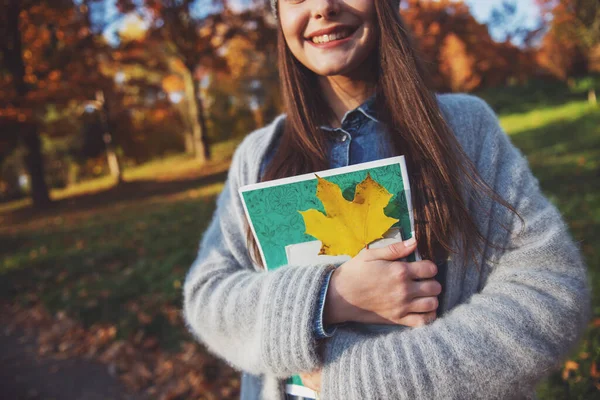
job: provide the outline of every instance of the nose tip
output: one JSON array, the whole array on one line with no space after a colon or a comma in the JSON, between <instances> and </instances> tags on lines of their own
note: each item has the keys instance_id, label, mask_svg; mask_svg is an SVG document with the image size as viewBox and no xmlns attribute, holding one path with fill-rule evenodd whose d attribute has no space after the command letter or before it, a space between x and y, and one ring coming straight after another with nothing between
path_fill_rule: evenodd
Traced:
<instances>
[{"instance_id":1,"label":"nose tip","mask_svg":"<svg viewBox=\"0 0 600 400\"><path fill-rule=\"evenodd\" d=\"M339 5L337 0L325 0L320 2L316 7L315 12L315 18L330 18L336 15L339 11Z\"/></svg>"}]
</instances>

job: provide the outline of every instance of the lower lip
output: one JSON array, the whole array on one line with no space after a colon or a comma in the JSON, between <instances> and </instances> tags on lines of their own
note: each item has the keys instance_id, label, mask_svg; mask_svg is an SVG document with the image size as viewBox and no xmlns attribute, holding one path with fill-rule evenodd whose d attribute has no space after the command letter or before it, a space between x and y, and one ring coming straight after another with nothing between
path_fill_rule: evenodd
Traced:
<instances>
[{"instance_id":1,"label":"lower lip","mask_svg":"<svg viewBox=\"0 0 600 400\"><path fill-rule=\"evenodd\" d=\"M336 40L325 43L315 43L311 40L306 40L313 46L319 48L326 49L335 47L343 44L346 43L351 40L352 37L356 32L358 29L355 31L349 36L343 39Z\"/></svg>"}]
</instances>

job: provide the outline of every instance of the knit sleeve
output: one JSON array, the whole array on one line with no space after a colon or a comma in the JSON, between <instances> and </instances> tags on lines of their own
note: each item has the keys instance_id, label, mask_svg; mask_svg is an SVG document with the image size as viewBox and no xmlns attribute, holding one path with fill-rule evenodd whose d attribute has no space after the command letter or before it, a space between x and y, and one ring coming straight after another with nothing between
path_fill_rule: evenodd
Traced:
<instances>
[{"instance_id":1,"label":"knit sleeve","mask_svg":"<svg viewBox=\"0 0 600 400\"><path fill-rule=\"evenodd\" d=\"M477 166L491 186L516 208L525 221L524 227L515 215L495 203L488 208L509 231L494 227L487 231L489 237L503 238L505 250L496 250L488 266L492 271L480 291L429 325L375 336L340 327L334 336L327 341L322 379L322 397L330 400L345 399L443 399L519 398L532 393L536 384L562 361L579 339L590 316L590 291L586 269L579 251L557 209L543 195L522 154L512 144L500 126L494 113L486 103L478 99L473 106L473 111L480 114L482 146Z\"/></svg>"},{"instance_id":2,"label":"knit sleeve","mask_svg":"<svg viewBox=\"0 0 600 400\"><path fill-rule=\"evenodd\" d=\"M245 215L238 192L242 177L248 174L243 158L253 156L256 151L246 139L236 150L224 189L219 196L212 220L200 243L198 254L186 276L183 291L184 296L183 315L188 330L211 351L228 362L234 367L255 375L268 374L280 377L286 377L299 372L314 370L319 365L314 328L314 316L318 311L318 297L327 275L333 266L323 264L308 266L289 265L273 271L257 271L248 255L244 225Z\"/></svg>"},{"instance_id":3,"label":"knit sleeve","mask_svg":"<svg viewBox=\"0 0 600 400\"><path fill-rule=\"evenodd\" d=\"M332 336L337 328L336 326L326 326L324 322L324 316L325 302L327 293L332 274L335 271L331 270L326 276L325 281L321 289L319 297L318 304L317 312L314 317L313 328L317 339L324 339Z\"/></svg>"}]
</instances>

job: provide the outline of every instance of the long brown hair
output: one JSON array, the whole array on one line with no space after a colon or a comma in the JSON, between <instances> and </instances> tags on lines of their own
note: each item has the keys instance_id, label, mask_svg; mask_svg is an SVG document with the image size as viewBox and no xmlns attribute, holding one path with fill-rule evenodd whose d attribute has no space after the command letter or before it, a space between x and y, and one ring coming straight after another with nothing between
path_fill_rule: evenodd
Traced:
<instances>
[{"instance_id":1,"label":"long brown hair","mask_svg":"<svg viewBox=\"0 0 600 400\"><path fill-rule=\"evenodd\" d=\"M379 28L377 46L369 61L376 65L376 107L378 116L387 128L397 154L405 155L410 180L417 242L422 258L442 263L450 253L457 254L465 264L468 259L475 261L487 245L498 248L481 233L461 196L463 191L478 205L486 195L518 215L515 209L483 181L442 116L433 91L429 86L428 74L418 54L416 45L399 13L398 0L376 0L375 4L376 24ZM333 112L318 89L317 76L298 61L287 47L280 24L278 24L278 53L282 95L287 116L280 141L272 160L266 167L261 181L265 181L327 169L328 165L326 137L319 126L330 121ZM256 243L248 226L246 231L250 255L258 265L262 265Z\"/></svg>"}]
</instances>

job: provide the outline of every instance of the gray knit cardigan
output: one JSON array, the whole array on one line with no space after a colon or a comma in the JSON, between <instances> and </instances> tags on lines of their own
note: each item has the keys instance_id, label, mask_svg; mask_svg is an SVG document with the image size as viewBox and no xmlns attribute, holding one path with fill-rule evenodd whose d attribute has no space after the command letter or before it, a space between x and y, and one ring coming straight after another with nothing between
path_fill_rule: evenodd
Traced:
<instances>
[{"instance_id":1,"label":"gray knit cardigan","mask_svg":"<svg viewBox=\"0 0 600 400\"><path fill-rule=\"evenodd\" d=\"M258 380L264 400L282 399L281 381L290 375L322 368L322 398L327 400L356 399L481 399L532 398L537 382L560 364L579 339L590 316L590 289L586 269L579 251L557 209L544 197L521 152L512 145L489 105L475 96L464 94L436 95L442 114L484 180L517 209L525 221L524 227L514 215L490 200L478 208L463 195L478 226L493 241L511 249L503 251L486 248L487 259L461 269L458 260L449 259L441 317L431 324L417 328L400 327L396 330L376 333L350 326L338 329L334 336L323 343L323 354L319 353L313 326L319 292L330 265L288 266L266 273L249 259L244 228L245 217L238 191L241 186L257 182L260 162L275 135L280 132L284 116L277 117L271 124L248 135L236 150L224 189L218 198L215 214L201 241L198 255L186 277L184 285L184 316L187 327L209 350L233 366ZM490 223L490 214L509 229ZM258 398L258 394L245 393L244 398Z\"/></svg>"}]
</instances>

